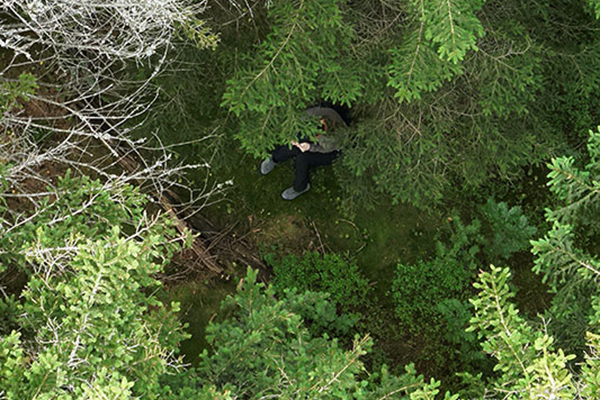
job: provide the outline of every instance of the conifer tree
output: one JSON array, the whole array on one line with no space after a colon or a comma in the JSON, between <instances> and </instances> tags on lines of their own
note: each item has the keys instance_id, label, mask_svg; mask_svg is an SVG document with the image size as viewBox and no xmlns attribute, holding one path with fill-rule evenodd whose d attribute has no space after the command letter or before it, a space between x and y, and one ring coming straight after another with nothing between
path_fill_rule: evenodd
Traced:
<instances>
[{"instance_id":1,"label":"conifer tree","mask_svg":"<svg viewBox=\"0 0 600 400\"><path fill-rule=\"evenodd\" d=\"M351 49L351 43L355 35L351 26L344 20L342 11L337 2L325 0L304 0L278 1L272 3L268 11L271 22L271 31L263 41L242 57L242 63L228 82L228 87L223 96L223 104L238 116L242 116L241 128L236 137L244 148L253 154L262 154L268 149L283 142L295 140L298 132L316 133L315 121L301 121L300 116L302 111L320 98L349 105L361 95L365 78L358 64L351 64L351 59L345 56Z\"/></svg>"},{"instance_id":2,"label":"conifer tree","mask_svg":"<svg viewBox=\"0 0 600 400\"><path fill-rule=\"evenodd\" d=\"M600 380L597 375L597 356L598 348L597 333L589 333L590 340L585 365L578 377L574 376L567 363L576 356L565 354L561 348L556 349L555 339L543 328L537 328L529 324L510 301L514 295L509 288L510 271L506 268L499 268L492 266L490 272L481 272L475 287L479 289L478 297L471 301L476 310L476 314L471 320L469 330L476 330L480 338L484 338L483 350L494 357L497 363L494 369L497 373L479 393L481 397L498 397L508 399L573 399L577 398L594 399L600 394L599 388Z\"/></svg>"},{"instance_id":3,"label":"conifer tree","mask_svg":"<svg viewBox=\"0 0 600 400\"><path fill-rule=\"evenodd\" d=\"M532 242L533 252L536 256L534 271L542 275L543 280L548 283L555 294L550 312L555 321L554 332L573 349L581 348L584 344L584 333L594 313L593 305L600 296L600 264L597 251L594 250L594 243L587 239L589 245L581 246L584 238L591 238L599 232L598 220L600 208L600 132L591 130L588 144L589 162L580 168L572 156L555 158L548 166L550 170L548 184L558 201L557 207L547 210L546 218L553 228L542 238Z\"/></svg>"},{"instance_id":4,"label":"conifer tree","mask_svg":"<svg viewBox=\"0 0 600 400\"><path fill-rule=\"evenodd\" d=\"M118 180L104 184L85 177L75 179L68 174L57 183L58 200L49 194L39 200L39 207L17 224L0 226L0 272L9 265L27 273L28 281L19 301L9 297L0 297L0 309L7 310L0 327L0 397L8 399L95 398L159 398L165 391L159 380L165 373L175 373L182 364L173 356L180 340L185 337L176 318L177 304L168 308L147 291L155 291L161 284L154 278L179 245L171 239L176 237L172 222L164 216L150 216L144 210L147 200L138 190ZM6 206L0 206L0 217L9 218Z\"/></svg>"},{"instance_id":5,"label":"conifer tree","mask_svg":"<svg viewBox=\"0 0 600 400\"><path fill-rule=\"evenodd\" d=\"M256 271L249 270L243 282L238 285L238 292L224 301L221 309L229 316L224 321L210 324L207 330L207 336L212 350L203 352L198 370L186 376L182 398L184 393L193 393L193 389L211 387L234 398L262 399L267 398L287 399L296 398L341 399L433 399L439 392L440 382L432 379L428 382L418 375L412 365L407 366L405 375L394 376L384 367L380 372L367 375L359 356L368 352L372 344L369 337L355 337L352 350L344 350L335 338L312 336L298 312L309 304L315 310L314 317L319 318L319 310L328 309L328 300L323 293L287 291L284 297L276 300L274 289L256 282ZM455 400L456 396L445 393L444 399Z\"/></svg>"},{"instance_id":6,"label":"conifer tree","mask_svg":"<svg viewBox=\"0 0 600 400\"><path fill-rule=\"evenodd\" d=\"M273 146L288 142L300 134L310 137L315 134L315 125L301 118L302 110L320 100L351 104L356 123L344 133L344 155L333 167L348 195L349 202L372 199L378 192L425 208L439 202L453 188L475 189L493 177L509 179L519 176L522 166L543 162L551 155L576 146L581 140L581 131L570 137L563 132L574 119L579 129L593 118L598 100L593 91L600 82L598 21L587 4L568 2L530 2L482 0L441 1L359 2L304 0L300 1L274 1L268 4L267 21L259 20L271 32L236 48L245 54L229 67L229 79L223 90L223 105L239 117L238 125L228 127L244 149L251 154L264 156Z\"/></svg>"}]
</instances>

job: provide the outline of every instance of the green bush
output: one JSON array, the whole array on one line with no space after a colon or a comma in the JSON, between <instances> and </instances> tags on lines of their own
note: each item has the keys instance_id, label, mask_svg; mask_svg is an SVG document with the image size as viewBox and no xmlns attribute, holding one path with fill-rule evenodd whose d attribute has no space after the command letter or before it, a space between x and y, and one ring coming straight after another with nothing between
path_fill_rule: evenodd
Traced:
<instances>
[{"instance_id":1,"label":"green bush","mask_svg":"<svg viewBox=\"0 0 600 400\"><path fill-rule=\"evenodd\" d=\"M325 334L331 337L344 338L348 338L359 317L355 314L347 313L337 313L336 307L328 293L306 291L301 293L295 288L285 288L283 295L277 296L284 301L286 305L292 312L301 316L304 320L311 333L316 337L321 337ZM277 287L274 287L275 291L279 291Z\"/></svg>"},{"instance_id":2,"label":"green bush","mask_svg":"<svg viewBox=\"0 0 600 400\"><path fill-rule=\"evenodd\" d=\"M474 272L479 264L477 257L480 251L480 245L483 241L480 231L481 224L477 219L473 220L471 224L464 224L459 217L452 217L453 225L449 239L443 241L439 237L436 244L436 256L431 260L422 260L415 264L406 264L401 262L397 265L396 276L392 284L392 296L395 302L397 315L400 320L409 330L417 331L419 326L431 325L438 326L443 320L437 308L442 301L455 298L463 300L468 297L467 289L475 276Z\"/></svg>"},{"instance_id":3,"label":"green bush","mask_svg":"<svg viewBox=\"0 0 600 400\"><path fill-rule=\"evenodd\" d=\"M477 256L479 255L484 238L481 234L481 224L478 219L474 219L470 224L466 225L463 223L459 216L455 215L452 219L453 223L450 236L446 241L439 237L437 238L436 247L436 257L443 259L451 259L463 264L463 269L474 269L478 266Z\"/></svg>"},{"instance_id":4,"label":"green bush","mask_svg":"<svg viewBox=\"0 0 600 400\"><path fill-rule=\"evenodd\" d=\"M307 252L301 257L292 254L281 258L269 253L266 257L267 264L272 265L275 276L273 282L277 292L281 294L285 288L295 288L302 292L307 291L326 292L330 294L330 299L335 305L347 310L365 304L370 288L368 280L362 275L355 263L346 260L338 254L320 254L316 252Z\"/></svg>"},{"instance_id":5,"label":"green bush","mask_svg":"<svg viewBox=\"0 0 600 400\"><path fill-rule=\"evenodd\" d=\"M420 261L416 264L398 264L396 271L396 277L392 284L392 295L395 301L397 315L400 320L407 328L414 330L423 324L438 324L442 321L436 308L438 304L446 299L461 295L470 282L470 271L453 259L436 258L430 261Z\"/></svg>"},{"instance_id":6,"label":"green bush","mask_svg":"<svg viewBox=\"0 0 600 400\"><path fill-rule=\"evenodd\" d=\"M18 108L23 106L19 102L19 100L28 101L31 95L33 95L38 87L36 79L32 74L26 73L19 74L18 82L14 82L4 81L0 82L0 116L4 116L5 113L11 111L14 107Z\"/></svg>"}]
</instances>

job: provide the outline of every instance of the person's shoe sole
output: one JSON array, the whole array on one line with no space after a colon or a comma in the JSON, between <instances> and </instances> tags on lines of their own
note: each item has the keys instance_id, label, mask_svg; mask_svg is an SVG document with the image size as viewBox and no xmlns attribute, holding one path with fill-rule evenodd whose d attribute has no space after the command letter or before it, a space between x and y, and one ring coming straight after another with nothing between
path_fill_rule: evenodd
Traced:
<instances>
[{"instance_id":1,"label":"person's shoe sole","mask_svg":"<svg viewBox=\"0 0 600 400\"><path fill-rule=\"evenodd\" d=\"M281 195L284 200L286 200L290 201L307 192L310 188L310 183L308 183L306 189L300 192L296 192L293 187L287 188L287 189L283 191Z\"/></svg>"},{"instance_id":2,"label":"person's shoe sole","mask_svg":"<svg viewBox=\"0 0 600 400\"><path fill-rule=\"evenodd\" d=\"M260 168L260 172L263 176L268 174L275 168L276 164L272 159L273 158L269 157L261 162Z\"/></svg>"}]
</instances>

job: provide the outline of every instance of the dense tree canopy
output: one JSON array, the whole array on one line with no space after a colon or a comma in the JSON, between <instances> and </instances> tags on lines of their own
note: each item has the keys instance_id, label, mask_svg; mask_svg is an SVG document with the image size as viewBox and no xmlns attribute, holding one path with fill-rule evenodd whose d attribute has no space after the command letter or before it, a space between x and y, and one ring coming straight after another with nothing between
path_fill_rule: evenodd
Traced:
<instances>
[{"instance_id":1,"label":"dense tree canopy","mask_svg":"<svg viewBox=\"0 0 600 400\"><path fill-rule=\"evenodd\" d=\"M598 23L588 4L581 2L554 1L536 2L476 1L336 2L322 1L271 1L257 39L241 42L237 39L233 47L242 53L223 87L223 104L241 118L235 136L247 151L261 155L277 143L295 137L302 124L299 118L302 110L319 98L351 106L358 122L346 136L345 154L337 171L352 193L361 199L374 189L400 199L424 206L441 199L455 183L468 188L478 187L489 178L519 176L519 167L541 161L554 154L578 147L584 139L598 101ZM223 34L224 51L230 50Z\"/></svg>"},{"instance_id":2,"label":"dense tree canopy","mask_svg":"<svg viewBox=\"0 0 600 400\"><path fill-rule=\"evenodd\" d=\"M144 1L5 1L0 11L0 399L408 399L457 398L556 399L600 399L600 243L600 129L588 130L598 123L600 104L600 1L401 0ZM452 228L439 231L418 260L396 260L388 274L389 292L377 294L356 263L341 255L314 252L281 256L258 254L273 266L274 279L266 286L251 268L236 271L240 283L206 327L207 346L193 366L183 362L179 346L189 335L179 317L180 304L161 301L167 268L175 266L174 256L197 242L178 212L182 209L198 213L222 187L208 171L201 182L187 179L186 171L223 169L232 156L264 156L276 145L318 133L318 121L304 117L304 109L321 101L349 108L353 122L342 131L343 155L333 167L343 195L337 204L349 215L376 201L408 203L443 215ZM386 358L374 353L369 328L427 336L427 341L453 345L448 362L453 382L423 376L411 362L386 365ZM533 252L532 270L548 285L551 303L539 316L518 312L511 268L492 265L526 263ZM545 214L494 200L500 186L509 193L532 168L548 168L549 197ZM387 302L383 329L367 314L381 311ZM196 153L191 166L177 159L187 151ZM457 212L448 198L467 203ZM353 221L343 220L366 237ZM184 202L178 210L169 199Z\"/></svg>"}]
</instances>

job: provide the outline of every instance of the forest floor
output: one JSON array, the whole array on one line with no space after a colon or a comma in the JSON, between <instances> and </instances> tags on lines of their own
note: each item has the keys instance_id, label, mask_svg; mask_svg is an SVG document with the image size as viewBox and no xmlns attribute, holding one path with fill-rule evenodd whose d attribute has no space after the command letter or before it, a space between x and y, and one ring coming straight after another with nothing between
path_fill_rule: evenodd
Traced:
<instances>
[{"instance_id":1,"label":"forest floor","mask_svg":"<svg viewBox=\"0 0 600 400\"><path fill-rule=\"evenodd\" d=\"M373 353L364 361L373 366L386 363L394 370L401 371L404 365L414 361L418 372L441 379L450 379L453 367L446 362L448 354L458 350L439 347L439 339L406 332L397 324L393 301L390 291L398 262L409 264L433 255L436 235L451 224L450 214L455 208L427 213L405 204L392 205L390 201L382 201L371 210L359 210L351 219L339 209L339 198L342 194L330 166L311 171L311 191L290 202L282 200L279 194L293 182L293 163L285 163L266 176L261 176L258 169L260 161L240 153L229 156L226 169L214 172L214 178L218 181L233 179L234 184L223 200L201 211L218 226L237 225L230 235L246 235L259 258L270 252L281 254L301 254L307 251L335 252L355 261L361 271L373 285L373 306L367 311L368 315L360 326L374 338L376 343ZM201 279L172 286L165 294L167 299L181 302L182 317L192 338L182 344L181 350L187 361L193 364L197 363L199 353L208 346L203 336L205 327L216 316L221 301L236 289L234 280ZM520 252L508 260L515 276L513 282L518 292L517 302L526 314L533 316L547 308L549 299L539 277L531 272L533 260L529 252ZM528 214L539 214L547 195L543 179L538 179L543 170L532 172L509 193L507 201L512 205L520 204ZM237 277L243 277L247 266L230 264L229 269ZM462 216L474 208L459 201L454 202ZM199 170L198 180L204 179Z\"/></svg>"}]
</instances>

